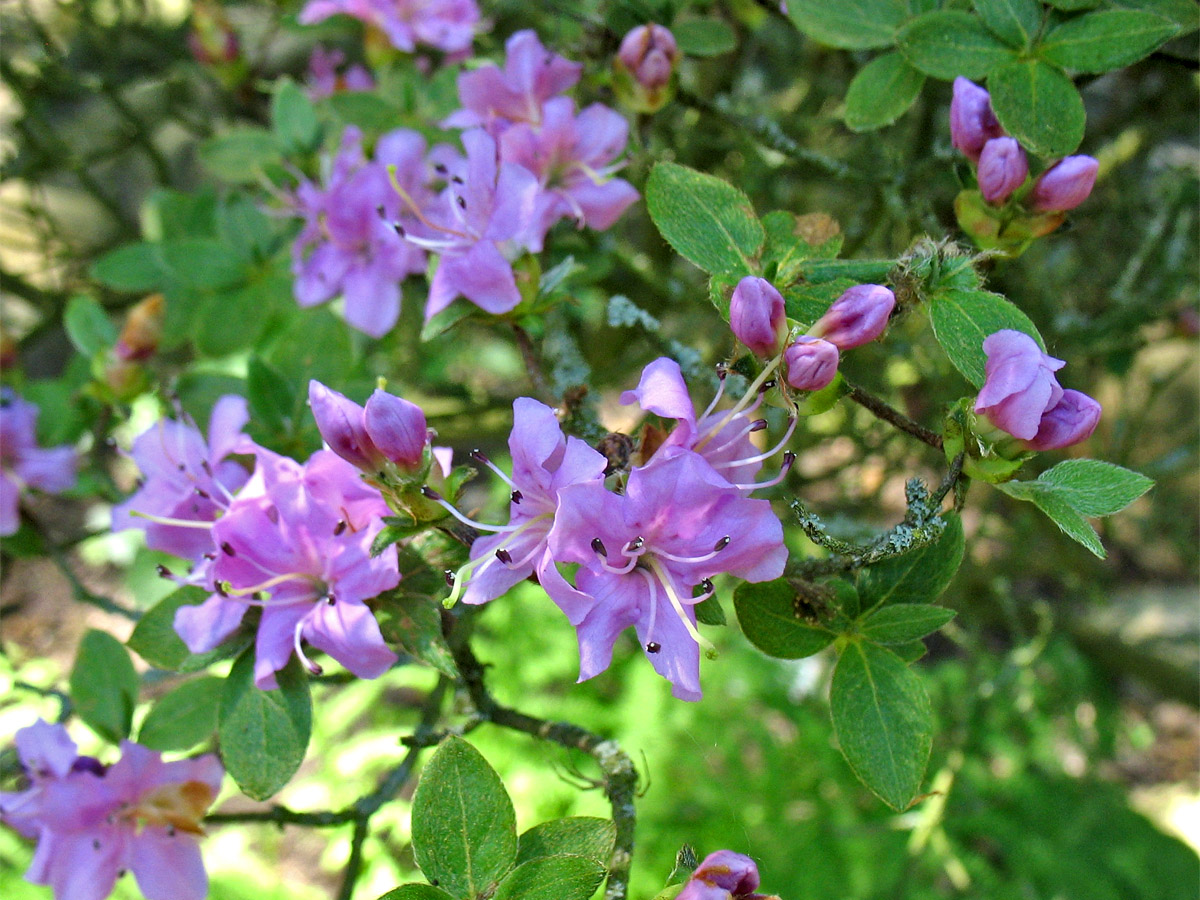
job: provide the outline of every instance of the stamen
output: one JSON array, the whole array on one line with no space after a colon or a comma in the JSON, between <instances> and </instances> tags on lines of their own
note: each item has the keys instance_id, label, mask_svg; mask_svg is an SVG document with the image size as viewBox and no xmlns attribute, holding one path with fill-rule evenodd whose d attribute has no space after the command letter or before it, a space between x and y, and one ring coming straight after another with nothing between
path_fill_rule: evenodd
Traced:
<instances>
[{"instance_id":1,"label":"stamen","mask_svg":"<svg viewBox=\"0 0 1200 900\"><path fill-rule=\"evenodd\" d=\"M645 544L644 538L639 535L625 546L623 552L628 555L640 551L642 551Z\"/></svg>"},{"instance_id":2,"label":"stamen","mask_svg":"<svg viewBox=\"0 0 1200 900\"><path fill-rule=\"evenodd\" d=\"M602 557L607 558L608 555L607 550L601 539L598 537L591 540L591 549Z\"/></svg>"},{"instance_id":3,"label":"stamen","mask_svg":"<svg viewBox=\"0 0 1200 900\"><path fill-rule=\"evenodd\" d=\"M220 544L221 551L226 555L232 557L236 556L236 553L233 547L228 541L225 541Z\"/></svg>"},{"instance_id":4,"label":"stamen","mask_svg":"<svg viewBox=\"0 0 1200 900\"><path fill-rule=\"evenodd\" d=\"M452 588L455 587L456 581L456 576L454 570L450 569L445 569L443 573L447 586Z\"/></svg>"},{"instance_id":5,"label":"stamen","mask_svg":"<svg viewBox=\"0 0 1200 900\"><path fill-rule=\"evenodd\" d=\"M692 564L704 562L713 558L721 552L729 543L731 539L729 536L725 536L715 545L713 550L706 554L693 557L685 557L672 554L660 549L655 549L655 556L677 562L687 564Z\"/></svg>"},{"instance_id":6,"label":"stamen","mask_svg":"<svg viewBox=\"0 0 1200 900\"><path fill-rule=\"evenodd\" d=\"M658 654L661 650L661 644L655 641L651 641L646 644L646 652L652 654Z\"/></svg>"},{"instance_id":7,"label":"stamen","mask_svg":"<svg viewBox=\"0 0 1200 900\"><path fill-rule=\"evenodd\" d=\"M528 564L532 559L544 550L541 542L537 542L526 555L517 560L513 560L507 550L504 551L509 558L507 560L501 559L500 561L506 565L511 570L517 570ZM497 550L496 557L499 559L500 550Z\"/></svg>"},{"instance_id":8,"label":"stamen","mask_svg":"<svg viewBox=\"0 0 1200 900\"><path fill-rule=\"evenodd\" d=\"M523 494L520 490L514 489L510 495L510 501L514 504L520 504L523 498Z\"/></svg>"},{"instance_id":9,"label":"stamen","mask_svg":"<svg viewBox=\"0 0 1200 900\"><path fill-rule=\"evenodd\" d=\"M333 530L333 534L335 537L341 535L347 529L347 522L344 520L339 520L336 524Z\"/></svg>"},{"instance_id":10,"label":"stamen","mask_svg":"<svg viewBox=\"0 0 1200 900\"><path fill-rule=\"evenodd\" d=\"M668 574L657 560L652 556L647 559L647 564L657 577L667 595L668 599L680 620L691 637L701 646L711 651L715 651L714 645L699 633L695 625L685 613L682 603L676 593Z\"/></svg>"},{"instance_id":11,"label":"stamen","mask_svg":"<svg viewBox=\"0 0 1200 900\"><path fill-rule=\"evenodd\" d=\"M515 484L507 474L493 463L482 451L477 449L470 452L471 458L486 466L519 494Z\"/></svg>"},{"instance_id":12,"label":"stamen","mask_svg":"<svg viewBox=\"0 0 1200 900\"><path fill-rule=\"evenodd\" d=\"M163 564L159 564L155 567L158 575L163 578L170 579L174 577L172 572Z\"/></svg>"},{"instance_id":13,"label":"stamen","mask_svg":"<svg viewBox=\"0 0 1200 900\"><path fill-rule=\"evenodd\" d=\"M708 406L699 418L702 419L712 413L722 396L725 388L727 374L727 368L723 362L717 366L717 375L719 379L719 384L718 389L713 398Z\"/></svg>"},{"instance_id":14,"label":"stamen","mask_svg":"<svg viewBox=\"0 0 1200 900\"><path fill-rule=\"evenodd\" d=\"M759 388L769 379L771 374L779 365L782 355L772 359L749 387L745 395L729 410L716 427L710 430L709 434L695 445L692 449L697 452L716 434L720 432L738 413L743 411L749 403L756 403L761 402L762 396L759 392Z\"/></svg>"},{"instance_id":15,"label":"stamen","mask_svg":"<svg viewBox=\"0 0 1200 900\"><path fill-rule=\"evenodd\" d=\"M303 666L313 675L318 676L323 674L323 668L308 658L304 653L301 644L301 632L305 623L304 618L295 625L293 642L295 651Z\"/></svg>"},{"instance_id":16,"label":"stamen","mask_svg":"<svg viewBox=\"0 0 1200 900\"><path fill-rule=\"evenodd\" d=\"M788 427L782 439L772 448L754 456L741 459L715 463L712 467L719 469L761 462L772 457L787 444L795 430L798 421L797 417L790 417Z\"/></svg>"},{"instance_id":17,"label":"stamen","mask_svg":"<svg viewBox=\"0 0 1200 900\"><path fill-rule=\"evenodd\" d=\"M495 552L495 556L502 563L506 565L511 565L512 561L511 553L504 548L498 548Z\"/></svg>"},{"instance_id":18,"label":"stamen","mask_svg":"<svg viewBox=\"0 0 1200 900\"><path fill-rule=\"evenodd\" d=\"M142 518L155 523L169 526L210 530L214 523L210 521L202 521L178 519L159 516L135 510L131 510L130 515L137 518Z\"/></svg>"},{"instance_id":19,"label":"stamen","mask_svg":"<svg viewBox=\"0 0 1200 900\"><path fill-rule=\"evenodd\" d=\"M790 470L796 459L796 454L790 451L784 454L783 463L779 472L775 478L762 482L738 483L733 485L736 489L753 491L761 488L770 487L782 482Z\"/></svg>"},{"instance_id":20,"label":"stamen","mask_svg":"<svg viewBox=\"0 0 1200 900\"><path fill-rule=\"evenodd\" d=\"M433 230L451 234L461 239L470 240L470 236L458 231L438 225L429 220L412 197L399 182L397 175L397 167L393 163L387 167L389 183L400 196L416 218L423 224ZM407 240L415 242L410 235Z\"/></svg>"},{"instance_id":21,"label":"stamen","mask_svg":"<svg viewBox=\"0 0 1200 900\"><path fill-rule=\"evenodd\" d=\"M501 526L482 523L469 519L441 497L437 492L425 485L422 489L422 494L442 507L454 517L462 523L479 530L500 533L515 532L519 526L507 525Z\"/></svg>"},{"instance_id":22,"label":"stamen","mask_svg":"<svg viewBox=\"0 0 1200 900\"><path fill-rule=\"evenodd\" d=\"M243 588L233 588L229 582L225 582L226 595L240 598L252 595L261 591L267 590L279 584L293 580L299 580L313 582L317 581L316 577L308 573L292 572L277 575L259 584Z\"/></svg>"}]
</instances>

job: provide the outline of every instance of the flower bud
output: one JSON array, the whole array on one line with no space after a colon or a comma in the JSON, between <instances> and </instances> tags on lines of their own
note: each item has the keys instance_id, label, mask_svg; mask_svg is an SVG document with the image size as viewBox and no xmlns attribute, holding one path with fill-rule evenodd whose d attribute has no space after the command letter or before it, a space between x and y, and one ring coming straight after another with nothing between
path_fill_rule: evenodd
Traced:
<instances>
[{"instance_id":1,"label":"flower bud","mask_svg":"<svg viewBox=\"0 0 1200 900\"><path fill-rule=\"evenodd\" d=\"M828 386L836 376L839 359L838 347L824 339L807 335L801 337L787 347L783 356L786 372L786 381L793 389L807 391L816 391Z\"/></svg>"},{"instance_id":2,"label":"flower bud","mask_svg":"<svg viewBox=\"0 0 1200 900\"><path fill-rule=\"evenodd\" d=\"M953 97L950 109L950 131L953 145L976 164L987 141L1006 135L991 107L989 92L965 78L957 77L953 85Z\"/></svg>"},{"instance_id":3,"label":"flower bud","mask_svg":"<svg viewBox=\"0 0 1200 900\"><path fill-rule=\"evenodd\" d=\"M371 442L386 457L401 468L415 470L421 467L424 461L424 452L429 440L425 417L422 410L417 405L377 388L365 405L365 428Z\"/></svg>"},{"instance_id":4,"label":"flower bud","mask_svg":"<svg viewBox=\"0 0 1200 900\"><path fill-rule=\"evenodd\" d=\"M322 438L332 451L358 468L368 472L377 472L384 461L384 456L374 444L365 427L363 407L312 379L309 388L309 403Z\"/></svg>"},{"instance_id":5,"label":"flower bud","mask_svg":"<svg viewBox=\"0 0 1200 900\"><path fill-rule=\"evenodd\" d=\"M1098 160L1085 154L1064 158L1041 174L1037 180L1030 195L1030 203L1035 211L1044 212L1049 211L1060 212L1073 209L1082 203L1090 194L1094 186L1099 166Z\"/></svg>"},{"instance_id":6,"label":"flower bud","mask_svg":"<svg viewBox=\"0 0 1200 900\"><path fill-rule=\"evenodd\" d=\"M1063 391L1054 374L1066 364L1043 353L1032 337L1016 330L1001 330L987 337L982 346L987 358L985 365L985 382L974 405L974 411L983 415L996 427L1022 440L1033 440L1039 432L1042 417L1060 401Z\"/></svg>"},{"instance_id":7,"label":"flower bud","mask_svg":"<svg viewBox=\"0 0 1200 900\"><path fill-rule=\"evenodd\" d=\"M669 98L672 77L679 57L676 41L670 31L661 25L649 24L633 28L622 40L614 64L619 77L618 92L638 112L654 112L661 108Z\"/></svg>"},{"instance_id":8,"label":"flower bud","mask_svg":"<svg viewBox=\"0 0 1200 900\"><path fill-rule=\"evenodd\" d=\"M720 850L711 854L693 871L683 889L677 896L677 900L779 900L755 892L759 885L760 879L756 864L750 857L728 850Z\"/></svg>"},{"instance_id":9,"label":"flower bud","mask_svg":"<svg viewBox=\"0 0 1200 900\"><path fill-rule=\"evenodd\" d=\"M980 190L984 198L989 204L1000 205L1007 201L1014 191L1023 184L1028 175L1028 165L1025 153L1016 140L1009 137L1002 137L987 141L979 157L977 175Z\"/></svg>"},{"instance_id":10,"label":"flower bud","mask_svg":"<svg viewBox=\"0 0 1200 900\"><path fill-rule=\"evenodd\" d=\"M1063 391L1058 403L1045 412L1041 419L1037 432L1032 440L1027 441L1028 448L1034 450L1045 450L1058 449L1079 443L1091 436L1097 426L1102 410L1100 404L1092 398L1078 391L1068 389Z\"/></svg>"},{"instance_id":11,"label":"flower bud","mask_svg":"<svg viewBox=\"0 0 1200 900\"><path fill-rule=\"evenodd\" d=\"M781 348L787 329L784 300L778 290L766 280L755 276L748 276L741 279L733 292L730 303L730 324L735 336L759 357L768 358L775 356Z\"/></svg>"},{"instance_id":12,"label":"flower bud","mask_svg":"<svg viewBox=\"0 0 1200 900\"><path fill-rule=\"evenodd\" d=\"M823 338L841 350L847 350L869 342L880 336L887 326L888 319L895 305L895 296L891 290L881 285L867 284L853 287L843 293L809 331L810 336Z\"/></svg>"},{"instance_id":13,"label":"flower bud","mask_svg":"<svg viewBox=\"0 0 1200 900\"><path fill-rule=\"evenodd\" d=\"M153 355L157 349L162 334L165 316L165 300L162 294L153 294L136 304L128 313L114 349L115 356L124 361L143 360Z\"/></svg>"}]
</instances>

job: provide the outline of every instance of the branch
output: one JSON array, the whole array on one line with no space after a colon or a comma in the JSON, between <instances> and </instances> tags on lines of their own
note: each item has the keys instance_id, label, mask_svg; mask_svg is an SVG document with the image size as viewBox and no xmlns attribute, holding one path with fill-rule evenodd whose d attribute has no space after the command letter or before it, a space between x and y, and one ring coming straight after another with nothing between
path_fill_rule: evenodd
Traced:
<instances>
[{"instance_id":1,"label":"branch","mask_svg":"<svg viewBox=\"0 0 1200 900\"><path fill-rule=\"evenodd\" d=\"M878 418L934 448L940 450L944 447L942 436L909 418L879 398L859 387L846 382L850 399L862 406Z\"/></svg>"},{"instance_id":2,"label":"branch","mask_svg":"<svg viewBox=\"0 0 1200 900\"><path fill-rule=\"evenodd\" d=\"M551 406L555 405L557 401L552 392L541 368L541 363L529 334L524 328L513 322L512 327L516 342L535 393L539 399Z\"/></svg>"}]
</instances>

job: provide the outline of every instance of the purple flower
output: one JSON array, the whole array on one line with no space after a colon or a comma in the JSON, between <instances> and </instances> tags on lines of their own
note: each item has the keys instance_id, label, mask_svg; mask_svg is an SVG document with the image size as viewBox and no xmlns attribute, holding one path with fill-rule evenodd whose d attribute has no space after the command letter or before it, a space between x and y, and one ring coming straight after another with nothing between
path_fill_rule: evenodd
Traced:
<instances>
[{"instance_id":1,"label":"purple flower","mask_svg":"<svg viewBox=\"0 0 1200 900\"><path fill-rule=\"evenodd\" d=\"M144 479L136 492L112 510L112 529L143 528L148 547L196 562L212 548L211 530L207 527L228 507L234 494L247 482L250 473L237 462L226 458L231 455L255 453L258 449L241 430L250 419L245 398L229 394L218 399L211 413L207 443L193 422L164 418L134 439L130 453Z\"/></svg>"},{"instance_id":2,"label":"purple flower","mask_svg":"<svg viewBox=\"0 0 1200 900\"><path fill-rule=\"evenodd\" d=\"M1030 195L1030 200L1033 210L1040 212L1059 212L1071 210L1080 205L1090 194L1094 186L1099 167L1098 159L1085 155L1078 155L1061 159L1039 176Z\"/></svg>"},{"instance_id":3,"label":"purple flower","mask_svg":"<svg viewBox=\"0 0 1200 900\"><path fill-rule=\"evenodd\" d=\"M666 28L657 24L636 26L624 36L618 50L617 58L643 88L652 91L659 90L668 84L679 56L677 44L671 32Z\"/></svg>"},{"instance_id":4,"label":"purple flower","mask_svg":"<svg viewBox=\"0 0 1200 900\"><path fill-rule=\"evenodd\" d=\"M38 448L36 434L37 406L20 398L8 388L0 388L0 536L11 535L19 529L19 501L21 492L30 486L49 493L60 493L75 485L77 457L72 447L66 445L50 448Z\"/></svg>"},{"instance_id":5,"label":"purple flower","mask_svg":"<svg viewBox=\"0 0 1200 900\"><path fill-rule=\"evenodd\" d=\"M314 380L309 384L309 402L323 439L336 454L359 469L373 475L387 469L389 462L406 472L419 471L425 463L425 451L429 444L429 435L423 411L413 403L378 389L370 397L365 408Z\"/></svg>"},{"instance_id":6,"label":"purple flower","mask_svg":"<svg viewBox=\"0 0 1200 900\"><path fill-rule=\"evenodd\" d=\"M975 403L974 411L987 417L993 425L1020 439L1033 440L1038 434L1043 416L1060 402L1063 392L1053 373L1066 364L1043 353L1032 337L1014 330L1002 330L987 337L983 343L983 349L987 357L985 368L985 382Z\"/></svg>"},{"instance_id":7,"label":"purple flower","mask_svg":"<svg viewBox=\"0 0 1200 900\"><path fill-rule=\"evenodd\" d=\"M837 346L826 340L807 335L799 338L784 350L784 361L787 383L796 390L811 391L819 390L829 385L836 376L839 362L839 354Z\"/></svg>"},{"instance_id":8,"label":"purple flower","mask_svg":"<svg viewBox=\"0 0 1200 900\"><path fill-rule=\"evenodd\" d=\"M632 624L656 671L672 683L674 696L688 700L699 700L699 647L707 642L697 631L694 605L712 594L711 577L725 571L750 581L765 581L781 576L787 555L780 523L767 501L745 498L696 453L681 452L632 471L624 495L612 494L598 480L570 485L558 492L558 508L549 539L550 551L557 562L582 564L576 575L576 589L592 597L592 606L577 624L581 660L580 681L591 678L608 668L617 636ZM692 596L692 588L704 584L705 594Z\"/></svg>"},{"instance_id":9,"label":"purple flower","mask_svg":"<svg viewBox=\"0 0 1200 900\"><path fill-rule=\"evenodd\" d=\"M364 602L399 584L395 547L375 558L369 548L389 510L378 492L363 484L356 469L330 451L319 451L303 466L277 456L269 466L261 456L253 490L244 491L212 529L215 557L207 573L214 593L202 605L180 607L175 616L175 629L192 652L212 650L236 630L251 605L263 608L256 639L255 683L264 690L276 687L275 672L284 667L294 652L312 673L320 671L300 647L303 640L329 654L357 676L371 679L384 673L398 658L384 643L377 622Z\"/></svg>"},{"instance_id":10,"label":"purple flower","mask_svg":"<svg viewBox=\"0 0 1200 900\"><path fill-rule=\"evenodd\" d=\"M301 24L315 24L337 14L349 15L382 31L394 47L405 52L413 52L418 44L428 45L449 53L465 51L470 47L480 15L474 0L309 0L298 17Z\"/></svg>"},{"instance_id":11,"label":"purple flower","mask_svg":"<svg viewBox=\"0 0 1200 900\"><path fill-rule=\"evenodd\" d=\"M534 30L523 30L512 35L506 42L506 58L503 71L491 63L461 74L458 80L459 99L464 108L452 114L442 123L443 127L464 128L484 126L495 136L509 125L518 122L540 124L545 101L571 87L579 80L583 65L568 60L544 48Z\"/></svg>"},{"instance_id":12,"label":"purple flower","mask_svg":"<svg viewBox=\"0 0 1200 900\"><path fill-rule=\"evenodd\" d=\"M160 754L128 741L121 742L121 760L107 768L88 758L75 757L74 745L62 727L39 723L17 733L17 746L24 766L31 775L31 787L22 793L0 795L0 818L39 840L35 856L25 876L29 882L51 886L57 900L102 900L110 894L120 873L131 870L147 900L202 900L207 894L207 879L197 841L203 816L219 791L224 771L214 755L163 763ZM53 745L54 763L49 771L36 769L46 758L37 754Z\"/></svg>"},{"instance_id":13,"label":"purple flower","mask_svg":"<svg viewBox=\"0 0 1200 900\"><path fill-rule=\"evenodd\" d=\"M1046 411L1042 417L1036 435L1026 443L1031 450L1044 450L1059 449L1079 443L1091 436L1099 421L1102 409L1097 401L1079 391L1065 389L1057 403Z\"/></svg>"},{"instance_id":14,"label":"purple flower","mask_svg":"<svg viewBox=\"0 0 1200 900\"><path fill-rule=\"evenodd\" d=\"M994 114L990 102L990 97L987 91L963 77L957 77L953 84L953 97L950 109L950 128L953 145L976 164L979 160L981 152L988 141L1006 135Z\"/></svg>"},{"instance_id":15,"label":"purple flower","mask_svg":"<svg viewBox=\"0 0 1200 900\"><path fill-rule=\"evenodd\" d=\"M500 156L503 161L523 166L538 178L540 189L528 243L531 250L540 251L544 235L557 220L565 216L574 218L579 228L608 229L640 194L625 180L610 177L624 162L614 162L623 152L627 142L627 122L623 116L600 104L593 104L576 116L574 100L557 96L544 103L541 127L519 122L504 131L500 138Z\"/></svg>"},{"instance_id":16,"label":"purple flower","mask_svg":"<svg viewBox=\"0 0 1200 900\"><path fill-rule=\"evenodd\" d=\"M345 61L345 54L339 49L327 49L321 44L314 48L309 61L308 78L309 88L308 93L311 99L318 100L342 91L351 92L371 91L375 86L374 78L369 71L359 64L353 64L341 74L337 71Z\"/></svg>"},{"instance_id":17,"label":"purple flower","mask_svg":"<svg viewBox=\"0 0 1200 900\"><path fill-rule=\"evenodd\" d=\"M984 198L989 204L998 205L1003 204L1017 188L1024 183L1028 175L1028 165L1025 153L1016 140L1010 137L1003 137L990 140L985 144L978 160L977 178L980 190Z\"/></svg>"},{"instance_id":18,"label":"purple flower","mask_svg":"<svg viewBox=\"0 0 1200 900\"><path fill-rule=\"evenodd\" d=\"M755 892L760 882L757 866L750 857L728 850L721 850L708 855L691 876L675 900L779 900Z\"/></svg>"},{"instance_id":19,"label":"purple flower","mask_svg":"<svg viewBox=\"0 0 1200 900\"><path fill-rule=\"evenodd\" d=\"M471 561L456 579L456 589L460 588L464 576L472 573L461 598L468 604L482 604L494 599L534 573L545 590L573 624L579 624L591 605L590 598L572 588L555 569L547 541L554 519L560 490L571 484L602 483L607 460L581 440L563 436L553 410L531 398L518 398L513 405L513 428L508 442L514 466L511 481L513 488L509 524L495 529L498 533L478 538L471 547Z\"/></svg>"},{"instance_id":20,"label":"purple flower","mask_svg":"<svg viewBox=\"0 0 1200 900\"><path fill-rule=\"evenodd\" d=\"M865 284L850 288L839 297L809 331L810 336L822 338L844 351L873 341L883 333L895 304L895 296L891 290L881 285Z\"/></svg>"},{"instance_id":21,"label":"purple flower","mask_svg":"<svg viewBox=\"0 0 1200 900\"><path fill-rule=\"evenodd\" d=\"M774 357L781 348L787 328L784 300L778 290L766 280L755 276L746 276L740 280L733 292L730 303L730 324L734 335L754 353L763 358Z\"/></svg>"}]
</instances>

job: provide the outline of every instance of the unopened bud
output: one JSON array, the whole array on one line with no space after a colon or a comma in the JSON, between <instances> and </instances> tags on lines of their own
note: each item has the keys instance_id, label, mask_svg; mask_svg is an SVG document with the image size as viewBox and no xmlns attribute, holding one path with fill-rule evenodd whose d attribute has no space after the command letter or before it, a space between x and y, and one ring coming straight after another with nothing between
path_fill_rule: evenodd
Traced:
<instances>
[{"instance_id":1,"label":"unopened bud","mask_svg":"<svg viewBox=\"0 0 1200 900\"><path fill-rule=\"evenodd\" d=\"M1059 449L1079 443L1091 436L1099 421L1102 410L1098 402L1082 392L1066 389L1057 403L1043 414L1034 438L1026 442L1029 449L1036 450Z\"/></svg>"},{"instance_id":2,"label":"unopened bud","mask_svg":"<svg viewBox=\"0 0 1200 900\"><path fill-rule=\"evenodd\" d=\"M1030 195L1030 202L1034 211L1045 212L1050 211L1061 212L1073 209L1082 203L1090 194L1094 186L1099 166L1098 160L1085 154L1063 158L1040 175Z\"/></svg>"},{"instance_id":3,"label":"unopened bud","mask_svg":"<svg viewBox=\"0 0 1200 900\"><path fill-rule=\"evenodd\" d=\"M364 408L313 379L309 386L309 402L321 436L333 452L358 468L368 472L377 472L384 461L382 455L368 434L364 422Z\"/></svg>"},{"instance_id":4,"label":"unopened bud","mask_svg":"<svg viewBox=\"0 0 1200 900\"><path fill-rule=\"evenodd\" d=\"M822 338L833 344L840 350L847 350L867 343L879 337L885 329L890 315L895 305L895 296L891 290L881 285L867 284L853 287L843 293L809 331L809 336Z\"/></svg>"},{"instance_id":5,"label":"unopened bud","mask_svg":"<svg viewBox=\"0 0 1200 900\"><path fill-rule=\"evenodd\" d=\"M811 391L819 390L829 385L836 376L839 358L838 347L826 340L810 336L803 336L789 346L784 352L784 362L787 372L786 379L789 385L796 390Z\"/></svg>"},{"instance_id":6,"label":"unopened bud","mask_svg":"<svg viewBox=\"0 0 1200 900\"><path fill-rule=\"evenodd\" d=\"M385 457L402 468L413 470L420 468L424 461L424 452L428 442L428 432L423 411L415 404L376 388L366 405L364 419L366 431L371 441Z\"/></svg>"},{"instance_id":7,"label":"unopened bud","mask_svg":"<svg viewBox=\"0 0 1200 900\"><path fill-rule=\"evenodd\" d=\"M979 161L982 150L988 141L1006 135L995 116L991 106L989 92L965 78L957 77L953 85L953 97L950 109L950 131L953 145L974 163Z\"/></svg>"},{"instance_id":8,"label":"unopened bud","mask_svg":"<svg viewBox=\"0 0 1200 900\"><path fill-rule=\"evenodd\" d=\"M1007 201L1014 191L1023 184L1028 176L1028 164L1025 153L1016 140L1010 137L1003 137L990 140L984 146L979 159L977 174L980 191L987 202L994 205L1000 205Z\"/></svg>"},{"instance_id":9,"label":"unopened bud","mask_svg":"<svg viewBox=\"0 0 1200 900\"><path fill-rule=\"evenodd\" d=\"M153 355L157 349L162 334L165 317L165 300L162 294L153 294L133 306L128 313L114 350L115 355L122 360L129 361L143 360Z\"/></svg>"},{"instance_id":10,"label":"unopened bud","mask_svg":"<svg viewBox=\"0 0 1200 900\"><path fill-rule=\"evenodd\" d=\"M770 358L779 353L785 339L787 327L784 299L777 289L762 277L748 276L741 279L733 292L730 303L730 324L735 336L759 357Z\"/></svg>"},{"instance_id":11,"label":"unopened bud","mask_svg":"<svg viewBox=\"0 0 1200 900\"><path fill-rule=\"evenodd\" d=\"M661 25L651 24L635 27L622 40L614 64L618 77L617 88L622 100L639 112L656 112L670 99L672 79L679 55L677 44L671 32Z\"/></svg>"}]
</instances>

